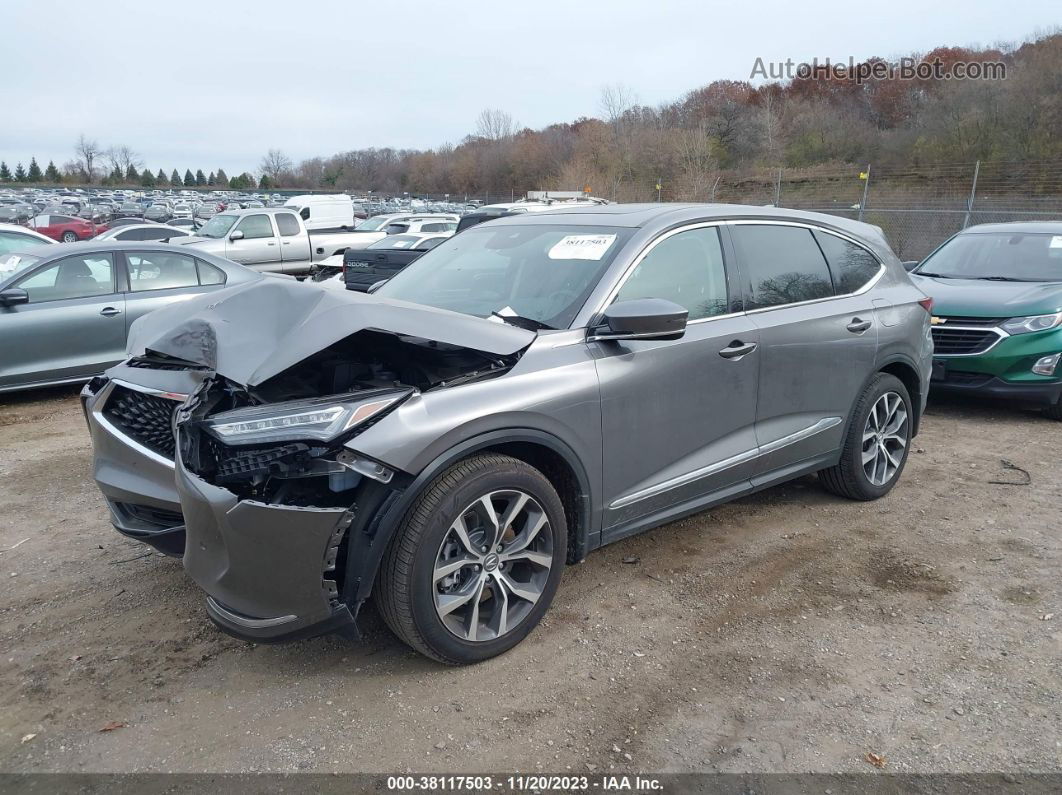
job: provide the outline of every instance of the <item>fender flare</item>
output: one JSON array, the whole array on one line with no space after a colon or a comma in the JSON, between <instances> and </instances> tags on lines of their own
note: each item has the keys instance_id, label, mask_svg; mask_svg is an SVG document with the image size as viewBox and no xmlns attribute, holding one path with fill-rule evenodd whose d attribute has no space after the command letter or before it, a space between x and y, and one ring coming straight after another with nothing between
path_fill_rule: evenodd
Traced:
<instances>
[{"instance_id":1,"label":"fender flare","mask_svg":"<svg viewBox=\"0 0 1062 795\"><path fill-rule=\"evenodd\" d=\"M583 559L589 550L592 531L594 499L589 478L581 461L569 445L551 433L531 428L506 428L482 433L461 442L435 458L401 490L391 490L379 500L371 515L351 525L347 546L346 571L343 588L343 600L355 614L358 606L369 597L384 554L407 512L432 481L454 463L480 450L505 443L528 442L547 447L562 457L575 475L579 488L579 511L572 528L576 534L574 548L576 561Z\"/></svg>"}]
</instances>

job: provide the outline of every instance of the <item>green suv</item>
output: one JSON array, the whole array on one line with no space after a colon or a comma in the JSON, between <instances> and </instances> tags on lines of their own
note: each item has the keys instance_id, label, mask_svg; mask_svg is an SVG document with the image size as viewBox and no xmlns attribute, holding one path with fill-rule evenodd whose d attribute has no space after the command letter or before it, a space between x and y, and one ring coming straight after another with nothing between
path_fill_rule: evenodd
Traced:
<instances>
[{"instance_id":1,"label":"green suv","mask_svg":"<svg viewBox=\"0 0 1062 795\"><path fill-rule=\"evenodd\" d=\"M1062 421L1062 222L989 224L974 226L950 238L910 272L917 286L933 298L932 334L935 345L932 389L1009 399L1022 405L1040 408L1051 418Z\"/></svg>"}]
</instances>

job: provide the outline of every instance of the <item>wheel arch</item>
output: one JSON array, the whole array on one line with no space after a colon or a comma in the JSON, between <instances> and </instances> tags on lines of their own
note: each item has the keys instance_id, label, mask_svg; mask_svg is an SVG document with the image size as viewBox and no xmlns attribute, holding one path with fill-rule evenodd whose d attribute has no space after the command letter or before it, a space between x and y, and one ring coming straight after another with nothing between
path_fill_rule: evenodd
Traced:
<instances>
[{"instance_id":1,"label":"wheel arch","mask_svg":"<svg viewBox=\"0 0 1062 795\"><path fill-rule=\"evenodd\" d=\"M393 490L375 502L372 514L351 527L345 556L344 599L352 611L371 594L384 553L411 507L432 481L441 473L459 461L479 453L490 452L505 454L525 462L543 472L556 489L569 516L568 563L583 560L589 550L592 532L593 496L589 477L583 464L569 445L551 433L531 428L510 428L486 432L463 441L436 457L403 490Z\"/></svg>"},{"instance_id":2,"label":"wheel arch","mask_svg":"<svg viewBox=\"0 0 1062 795\"><path fill-rule=\"evenodd\" d=\"M878 367L878 372L888 373L899 379L905 386L911 398L914 411L911 438L915 437L919 431L924 397L921 377L916 366L904 356L896 355L886 360Z\"/></svg>"}]
</instances>

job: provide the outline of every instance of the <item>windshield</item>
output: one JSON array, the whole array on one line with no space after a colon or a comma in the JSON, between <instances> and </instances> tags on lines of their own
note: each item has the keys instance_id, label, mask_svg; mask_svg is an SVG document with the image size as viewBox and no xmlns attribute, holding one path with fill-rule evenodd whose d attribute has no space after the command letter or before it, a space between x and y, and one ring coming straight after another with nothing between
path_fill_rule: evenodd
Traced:
<instances>
[{"instance_id":1,"label":"windshield","mask_svg":"<svg viewBox=\"0 0 1062 795\"><path fill-rule=\"evenodd\" d=\"M33 266L43 258L41 257L25 254L0 254L0 283L7 281L9 278Z\"/></svg>"},{"instance_id":2,"label":"windshield","mask_svg":"<svg viewBox=\"0 0 1062 795\"><path fill-rule=\"evenodd\" d=\"M219 214L213 216L198 232L199 236L218 239L226 236L231 228L237 220L238 216L230 214Z\"/></svg>"},{"instance_id":3,"label":"windshield","mask_svg":"<svg viewBox=\"0 0 1062 795\"><path fill-rule=\"evenodd\" d=\"M479 226L450 238L418 259L381 287L376 295L408 301L486 318L494 313L521 316L553 328L568 327L618 251L630 236L631 230L624 228L557 225Z\"/></svg>"},{"instance_id":4,"label":"windshield","mask_svg":"<svg viewBox=\"0 0 1062 795\"><path fill-rule=\"evenodd\" d=\"M363 221L354 228L358 230L371 231L378 231L390 223L392 219L387 216L374 216Z\"/></svg>"},{"instance_id":5,"label":"windshield","mask_svg":"<svg viewBox=\"0 0 1062 795\"><path fill-rule=\"evenodd\" d=\"M1062 235L1034 233L970 233L954 237L926 259L914 272L922 275L961 279L989 279L1046 282L1062 282Z\"/></svg>"}]
</instances>

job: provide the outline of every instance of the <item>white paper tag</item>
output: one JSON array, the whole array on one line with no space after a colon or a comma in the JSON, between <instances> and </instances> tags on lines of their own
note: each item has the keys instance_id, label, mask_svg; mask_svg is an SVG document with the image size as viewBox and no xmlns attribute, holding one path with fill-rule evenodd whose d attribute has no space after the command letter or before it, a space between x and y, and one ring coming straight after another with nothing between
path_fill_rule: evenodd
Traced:
<instances>
[{"instance_id":1,"label":"white paper tag","mask_svg":"<svg viewBox=\"0 0 1062 795\"><path fill-rule=\"evenodd\" d=\"M0 260L0 272L13 272L21 260L21 257L17 255L11 255L4 260Z\"/></svg>"},{"instance_id":2,"label":"white paper tag","mask_svg":"<svg viewBox=\"0 0 1062 795\"><path fill-rule=\"evenodd\" d=\"M1056 235L1052 237L1049 246L1049 248L1053 249L1058 248L1062 248L1062 236Z\"/></svg>"},{"instance_id":3,"label":"white paper tag","mask_svg":"<svg viewBox=\"0 0 1062 795\"><path fill-rule=\"evenodd\" d=\"M616 234L595 234L593 235L569 235L564 237L549 250L548 257L552 259L600 260L616 239Z\"/></svg>"}]
</instances>

